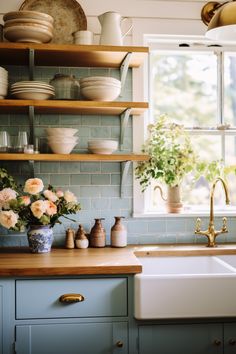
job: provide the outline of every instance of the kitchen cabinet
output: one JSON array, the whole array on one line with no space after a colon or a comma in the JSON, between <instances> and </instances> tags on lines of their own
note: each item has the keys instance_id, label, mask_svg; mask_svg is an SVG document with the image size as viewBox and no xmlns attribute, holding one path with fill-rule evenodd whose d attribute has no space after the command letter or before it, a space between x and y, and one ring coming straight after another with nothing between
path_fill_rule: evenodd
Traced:
<instances>
[{"instance_id":1,"label":"kitchen cabinet","mask_svg":"<svg viewBox=\"0 0 236 354\"><path fill-rule=\"evenodd\" d=\"M139 354L199 354L231 354L236 353L236 323L210 323L202 322L204 323L174 324L167 324L139 325Z\"/></svg>"},{"instance_id":2,"label":"kitchen cabinet","mask_svg":"<svg viewBox=\"0 0 236 354\"><path fill-rule=\"evenodd\" d=\"M15 348L16 354L66 354L92 354L113 354L117 353L128 354L128 306L127 291L128 281L126 277L94 277L92 278L85 278L35 279L18 279L15 283L16 295Z\"/></svg>"},{"instance_id":3,"label":"kitchen cabinet","mask_svg":"<svg viewBox=\"0 0 236 354\"><path fill-rule=\"evenodd\" d=\"M12 354L14 339L14 333L12 324L14 317L14 281L9 279L6 280L0 279L0 354Z\"/></svg>"}]
</instances>

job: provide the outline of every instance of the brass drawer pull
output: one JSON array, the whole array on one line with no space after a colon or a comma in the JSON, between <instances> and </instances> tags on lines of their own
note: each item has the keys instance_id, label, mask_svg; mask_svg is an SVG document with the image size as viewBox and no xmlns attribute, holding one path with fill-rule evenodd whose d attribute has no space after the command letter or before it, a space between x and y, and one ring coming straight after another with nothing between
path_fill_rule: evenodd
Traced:
<instances>
[{"instance_id":1,"label":"brass drawer pull","mask_svg":"<svg viewBox=\"0 0 236 354\"><path fill-rule=\"evenodd\" d=\"M229 344L233 346L236 344L236 340L232 338L232 339L229 340Z\"/></svg>"},{"instance_id":2,"label":"brass drawer pull","mask_svg":"<svg viewBox=\"0 0 236 354\"><path fill-rule=\"evenodd\" d=\"M123 346L123 342L121 341L117 341L116 345L118 348L122 348Z\"/></svg>"},{"instance_id":3,"label":"brass drawer pull","mask_svg":"<svg viewBox=\"0 0 236 354\"><path fill-rule=\"evenodd\" d=\"M61 303L65 303L67 304L72 303L81 302L85 300L84 296L80 294L64 294L60 296L59 300Z\"/></svg>"},{"instance_id":4,"label":"brass drawer pull","mask_svg":"<svg viewBox=\"0 0 236 354\"><path fill-rule=\"evenodd\" d=\"M221 341L217 339L215 339L213 343L215 344L213 345L220 346L221 345Z\"/></svg>"}]
</instances>

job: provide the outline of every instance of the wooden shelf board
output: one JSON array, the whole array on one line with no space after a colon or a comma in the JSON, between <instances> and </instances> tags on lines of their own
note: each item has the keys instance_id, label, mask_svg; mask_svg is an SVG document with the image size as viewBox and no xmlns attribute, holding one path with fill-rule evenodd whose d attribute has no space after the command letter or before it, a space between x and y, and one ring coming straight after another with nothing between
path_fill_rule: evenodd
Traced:
<instances>
[{"instance_id":1,"label":"wooden shelf board","mask_svg":"<svg viewBox=\"0 0 236 354\"><path fill-rule=\"evenodd\" d=\"M11 113L28 113L28 106L35 106L35 114L83 114L96 115L100 114L105 115L118 115L123 113L127 108L131 108L131 115L138 115L143 114L148 107L148 103L144 102L125 102L115 101L109 102L87 101L74 101L52 100L19 100L5 99L0 101L0 114Z\"/></svg>"},{"instance_id":2,"label":"wooden shelf board","mask_svg":"<svg viewBox=\"0 0 236 354\"><path fill-rule=\"evenodd\" d=\"M71 162L73 161L84 162L88 161L93 162L99 161L110 162L135 161L144 161L148 160L148 156L139 154L140 155L132 154L115 154L109 155L87 154L28 154L0 153L0 160L5 161L58 161Z\"/></svg>"},{"instance_id":3,"label":"wooden shelf board","mask_svg":"<svg viewBox=\"0 0 236 354\"><path fill-rule=\"evenodd\" d=\"M148 52L148 47L126 46L115 46L93 45L70 45L48 44L16 43L2 42L0 45L0 65L16 65L16 58L17 60L17 65L28 65L29 61L29 49L34 49L35 53L35 65L44 66L92 67L104 67L119 68L127 53L131 52L132 54L129 67L139 67L143 62Z\"/></svg>"}]
</instances>

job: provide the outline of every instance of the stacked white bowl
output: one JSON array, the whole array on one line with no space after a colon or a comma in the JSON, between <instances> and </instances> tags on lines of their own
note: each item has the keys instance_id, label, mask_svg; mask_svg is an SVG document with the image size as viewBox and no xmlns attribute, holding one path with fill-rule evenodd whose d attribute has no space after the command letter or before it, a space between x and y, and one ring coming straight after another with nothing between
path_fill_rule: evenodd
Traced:
<instances>
[{"instance_id":1,"label":"stacked white bowl","mask_svg":"<svg viewBox=\"0 0 236 354\"><path fill-rule=\"evenodd\" d=\"M7 95L8 89L8 71L3 68L4 67L0 67L0 99L4 99Z\"/></svg>"},{"instance_id":2,"label":"stacked white bowl","mask_svg":"<svg viewBox=\"0 0 236 354\"><path fill-rule=\"evenodd\" d=\"M85 98L89 100L102 101L114 101L120 95L121 89L121 81L117 79L112 77L92 76L91 77L87 77L83 78L80 79L80 87L81 95Z\"/></svg>"},{"instance_id":3,"label":"stacked white bowl","mask_svg":"<svg viewBox=\"0 0 236 354\"><path fill-rule=\"evenodd\" d=\"M54 19L49 15L41 12L35 11L16 11L7 13L3 16L4 24L3 32L5 38L11 42L19 42L42 43L46 43L50 41L53 37L53 25Z\"/></svg>"},{"instance_id":4,"label":"stacked white bowl","mask_svg":"<svg viewBox=\"0 0 236 354\"><path fill-rule=\"evenodd\" d=\"M95 154L104 154L108 155L111 154L118 149L118 142L113 140L97 140L99 139L88 141L88 150Z\"/></svg>"},{"instance_id":5,"label":"stacked white bowl","mask_svg":"<svg viewBox=\"0 0 236 354\"><path fill-rule=\"evenodd\" d=\"M65 127L60 128L56 127L58 128L46 128L45 131L46 131L48 144L52 151L57 154L70 154L73 149L77 144L78 142L78 137L74 135L77 133L78 129L68 128L63 128Z\"/></svg>"},{"instance_id":6,"label":"stacked white bowl","mask_svg":"<svg viewBox=\"0 0 236 354\"><path fill-rule=\"evenodd\" d=\"M45 100L53 98L55 95L55 91L54 87L44 82L40 81L20 81L11 85L10 93L12 97L18 99L41 100Z\"/></svg>"}]
</instances>

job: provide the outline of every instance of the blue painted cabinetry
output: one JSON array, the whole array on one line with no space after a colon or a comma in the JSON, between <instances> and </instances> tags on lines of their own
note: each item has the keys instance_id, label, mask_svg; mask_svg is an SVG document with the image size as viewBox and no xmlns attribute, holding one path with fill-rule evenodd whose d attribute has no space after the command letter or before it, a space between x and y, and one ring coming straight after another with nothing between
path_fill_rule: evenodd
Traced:
<instances>
[{"instance_id":1,"label":"blue painted cabinetry","mask_svg":"<svg viewBox=\"0 0 236 354\"><path fill-rule=\"evenodd\" d=\"M99 278L49 279L20 279L15 281L16 297L15 346L15 350L17 354L119 354L128 354L128 279L124 277L97 277ZM80 295L83 300L78 302L61 302L61 295L66 296L72 294Z\"/></svg>"},{"instance_id":2,"label":"blue painted cabinetry","mask_svg":"<svg viewBox=\"0 0 236 354\"><path fill-rule=\"evenodd\" d=\"M155 324L139 325L139 354L231 354L236 353L236 323L204 323L184 324Z\"/></svg>"},{"instance_id":3,"label":"blue painted cabinetry","mask_svg":"<svg viewBox=\"0 0 236 354\"><path fill-rule=\"evenodd\" d=\"M14 321L14 281L9 279L5 280L0 279L0 354L12 354L13 350L14 336L13 319Z\"/></svg>"}]
</instances>

